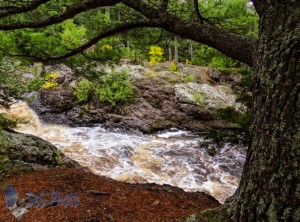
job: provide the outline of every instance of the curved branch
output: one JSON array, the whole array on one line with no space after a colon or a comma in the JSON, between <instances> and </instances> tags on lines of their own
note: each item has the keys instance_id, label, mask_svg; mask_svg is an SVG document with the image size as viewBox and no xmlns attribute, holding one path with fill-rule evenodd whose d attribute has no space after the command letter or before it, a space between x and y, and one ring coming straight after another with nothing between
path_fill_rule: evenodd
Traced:
<instances>
[{"instance_id":1,"label":"curved branch","mask_svg":"<svg viewBox=\"0 0 300 222\"><path fill-rule=\"evenodd\" d=\"M10 56L20 57L24 57L41 62L54 61L58 60L62 60L78 54L83 52L85 50L92 46L102 39L116 34L131 30L136 28L155 27L160 27L160 24L155 20L143 20L143 21L127 23L124 23L112 28L103 31L93 38L84 44L74 49L69 52L62 55L51 57L47 57L41 58L43 57L32 56L22 55L12 54L0 48L0 49Z\"/></svg>"},{"instance_id":2,"label":"curved branch","mask_svg":"<svg viewBox=\"0 0 300 222\"><path fill-rule=\"evenodd\" d=\"M198 23L200 22L187 22L167 12L162 13L149 5L142 1L132 0L121 0L124 4L142 14L149 19L156 18L159 22L161 27L168 31L178 35L184 38L190 39L204 44L214 48L228 56L234 59L238 60L251 66L253 65L253 59L254 47L256 43L256 40L243 37L243 36L232 33L226 30L209 25L203 24Z\"/></svg>"},{"instance_id":3,"label":"curved branch","mask_svg":"<svg viewBox=\"0 0 300 222\"><path fill-rule=\"evenodd\" d=\"M79 1L78 3L71 5L73 6L68 7L66 11L57 15L49 17L49 18L43 20L39 20L32 22L19 23L7 24L0 24L0 30L13 30L25 28L39 28L55 24L60 23L68 19L72 18L78 14L86 11L100 7L108 6L112 6L117 4L122 0L103 0L99 1L93 0L87 0L83 1Z\"/></svg>"},{"instance_id":4,"label":"curved branch","mask_svg":"<svg viewBox=\"0 0 300 222\"><path fill-rule=\"evenodd\" d=\"M30 59L34 61L42 62L43 60L42 58L35 56L29 56L31 55L27 56L29 55L15 54L11 53L6 50L2 48L0 48L0 51L4 52L5 54L11 57L21 57Z\"/></svg>"},{"instance_id":5,"label":"curved branch","mask_svg":"<svg viewBox=\"0 0 300 222\"><path fill-rule=\"evenodd\" d=\"M9 9L4 12L0 13L0 18L3 18L11 16L17 14L27 12L34 10L43 4L47 3L48 2L52 0L37 0L33 2L33 3L26 6L21 7L17 7Z\"/></svg>"}]
</instances>

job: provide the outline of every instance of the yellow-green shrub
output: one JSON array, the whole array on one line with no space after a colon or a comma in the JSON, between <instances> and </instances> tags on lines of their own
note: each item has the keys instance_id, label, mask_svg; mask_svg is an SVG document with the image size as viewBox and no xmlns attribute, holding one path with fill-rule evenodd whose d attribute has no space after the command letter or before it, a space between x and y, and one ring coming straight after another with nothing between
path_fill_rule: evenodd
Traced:
<instances>
[{"instance_id":1,"label":"yellow-green shrub","mask_svg":"<svg viewBox=\"0 0 300 222\"><path fill-rule=\"evenodd\" d=\"M60 75L59 74L57 71L56 73L52 73L48 74L44 77L45 81L45 84L43 86L44 89L53 89L57 87L58 85L59 84L55 82L56 78Z\"/></svg>"},{"instance_id":2,"label":"yellow-green shrub","mask_svg":"<svg viewBox=\"0 0 300 222\"><path fill-rule=\"evenodd\" d=\"M176 63L173 61L171 64L170 70L175 72L176 71L178 70Z\"/></svg>"},{"instance_id":3,"label":"yellow-green shrub","mask_svg":"<svg viewBox=\"0 0 300 222\"><path fill-rule=\"evenodd\" d=\"M58 83L54 82L46 82L43 86L44 89L53 89L57 87L58 85Z\"/></svg>"},{"instance_id":4,"label":"yellow-green shrub","mask_svg":"<svg viewBox=\"0 0 300 222\"><path fill-rule=\"evenodd\" d=\"M162 48L158 46L150 46L150 52L149 50L150 60L150 64L155 65L159 62L162 61L163 57L163 55L164 53Z\"/></svg>"},{"instance_id":5,"label":"yellow-green shrub","mask_svg":"<svg viewBox=\"0 0 300 222\"><path fill-rule=\"evenodd\" d=\"M59 74L57 71L56 73L52 73L46 74L45 79L45 81L54 81L59 75Z\"/></svg>"}]
</instances>

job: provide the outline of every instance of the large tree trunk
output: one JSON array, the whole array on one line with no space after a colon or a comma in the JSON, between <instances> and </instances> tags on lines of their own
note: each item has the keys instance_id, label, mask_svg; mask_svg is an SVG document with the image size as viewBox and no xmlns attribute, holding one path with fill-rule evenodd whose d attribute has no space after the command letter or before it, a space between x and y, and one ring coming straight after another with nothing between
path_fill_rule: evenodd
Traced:
<instances>
[{"instance_id":1,"label":"large tree trunk","mask_svg":"<svg viewBox=\"0 0 300 222\"><path fill-rule=\"evenodd\" d=\"M240 185L234 196L223 206L226 211L225 215L233 221L240 221L244 222L251 221L269 221L273 222L280 221L300 221L300 94L300 24L300 9L298 0L271 0L258 3L257 7L260 14L260 31L257 52L256 65L253 78L254 114L254 119L252 127L252 143L249 149Z\"/></svg>"}]
</instances>

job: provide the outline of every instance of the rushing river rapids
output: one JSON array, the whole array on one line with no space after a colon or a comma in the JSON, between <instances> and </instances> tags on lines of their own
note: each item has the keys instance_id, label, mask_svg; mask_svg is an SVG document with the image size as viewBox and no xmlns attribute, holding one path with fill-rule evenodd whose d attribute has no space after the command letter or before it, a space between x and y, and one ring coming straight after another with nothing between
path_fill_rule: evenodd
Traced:
<instances>
[{"instance_id":1,"label":"rushing river rapids","mask_svg":"<svg viewBox=\"0 0 300 222\"><path fill-rule=\"evenodd\" d=\"M26 103L20 102L11 107L10 115L20 119L25 123L19 125L17 131L38 136L52 143L62 150L67 156L77 161L83 166L87 167L97 174L106 176L121 181L136 183L147 183L168 184L180 187L187 191L203 191L213 196L222 203L233 194L238 185L243 165L245 161L245 152L238 146L227 144L222 148L220 153L214 156L209 156L205 149L201 147L201 143L204 139L189 132L183 131L171 131L158 134L146 135L135 132L127 132L120 130L108 130L100 126L92 127L77 127L73 128L59 125L44 125L40 123L38 118L32 110L28 107Z\"/></svg>"}]
</instances>

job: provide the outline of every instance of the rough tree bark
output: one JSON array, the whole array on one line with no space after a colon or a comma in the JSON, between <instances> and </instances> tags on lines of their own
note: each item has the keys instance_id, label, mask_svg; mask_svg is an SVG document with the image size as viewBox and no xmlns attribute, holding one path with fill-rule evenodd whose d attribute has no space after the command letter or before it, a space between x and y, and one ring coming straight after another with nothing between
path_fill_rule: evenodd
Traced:
<instances>
[{"instance_id":1,"label":"rough tree bark","mask_svg":"<svg viewBox=\"0 0 300 222\"><path fill-rule=\"evenodd\" d=\"M254 112L254 117L252 129L252 144L247 154L247 158L239 187L235 194L225 205L225 218L235 221L269 221L273 222L280 221L300 221L300 105L300 14L299 1L295 0L271 0L256 4L257 10L260 14L260 27L259 40L256 54L253 80Z\"/></svg>"}]
</instances>

